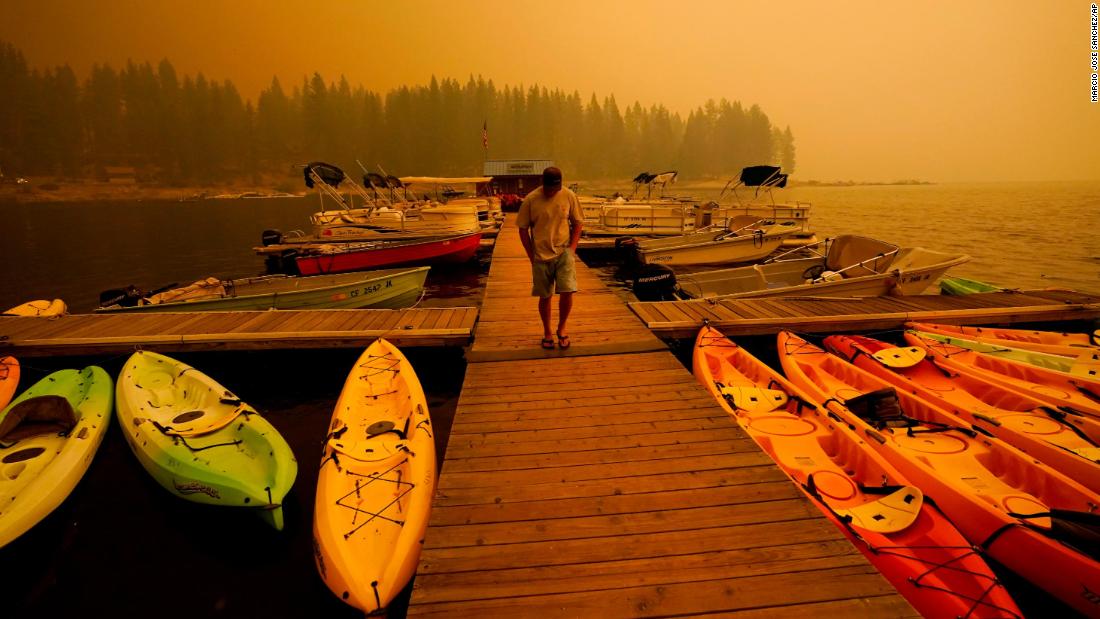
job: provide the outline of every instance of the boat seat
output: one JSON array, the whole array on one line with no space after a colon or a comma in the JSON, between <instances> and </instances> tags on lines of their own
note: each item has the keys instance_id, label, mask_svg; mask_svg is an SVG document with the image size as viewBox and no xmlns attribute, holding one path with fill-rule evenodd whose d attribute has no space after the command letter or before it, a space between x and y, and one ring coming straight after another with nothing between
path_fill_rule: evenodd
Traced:
<instances>
[{"instance_id":1,"label":"boat seat","mask_svg":"<svg viewBox=\"0 0 1100 619\"><path fill-rule=\"evenodd\" d=\"M853 397L844 401L844 406L863 420L873 424L880 423L888 427L907 427L911 425L911 420L906 419L901 409L897 394L894 388L888 387Z\"/></svg>"}]
</instances>

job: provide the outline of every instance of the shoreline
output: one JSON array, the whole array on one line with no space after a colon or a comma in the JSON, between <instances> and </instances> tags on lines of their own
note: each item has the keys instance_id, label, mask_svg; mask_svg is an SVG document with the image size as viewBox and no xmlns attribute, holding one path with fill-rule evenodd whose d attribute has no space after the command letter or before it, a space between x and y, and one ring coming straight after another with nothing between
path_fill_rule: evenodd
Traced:
<instances>
[{"instance_id":1,"label":"shoreline","mask_svg":"<svg viewBox=\"0 0 1100 619\"><path fill-rule=\"evenodd\" d=\"M27 184L0 183L0 203L58 203L108 201L179 201L183 202L215 199L298 198L310 195L307 191L287 192L272 188L273 184L237 184L166 186L161 185L127 184L80 180L56 182L32 178Z\"/></svg>"},{"instance_id":2,"label":"shoreline","mask_svg":"<svg viewBox=\"0 0 1100 619\"><path fill-rule=\"evenodd\" d=\"M287 181L267 184L226 184L170 186L132 183L127 184L82 180L55 181L47 178L31 178L25 185L8 182L0 184L0 203L60 203L106 201L194 201L216 199L295 198L311 196L314 192L303 189L286 191ZM900 186L933 185L937 183L916 180L888 182L854 181L809 181L791 181L789 188L808 187ZM583 194L595 188L621 187L623 191L630 189L630 182L619 179L596 179L592 180L577 180ZM713 179L684 179L673 186L688 189L720 189L727 185L728 179Z\"/></svg>"}]
</instances>

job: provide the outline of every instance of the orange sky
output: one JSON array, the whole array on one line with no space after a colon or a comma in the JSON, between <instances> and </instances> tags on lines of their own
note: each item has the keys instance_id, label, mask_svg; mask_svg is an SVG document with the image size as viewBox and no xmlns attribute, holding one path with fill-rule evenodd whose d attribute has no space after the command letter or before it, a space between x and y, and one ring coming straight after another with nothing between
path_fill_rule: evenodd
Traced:
<instances>
[{"instance_id":1,"label":"orange sky","mask_svg":"<svg viewBox=\"0 0 1100 619\"><path fill-rule=\"evenodd\" d=\"M797 178L877 180L916 178L940 181L1100 179L1100 105L1089 102L1089 2L1080 0L1037 1L819 2L785 1L613 1L425 0L297 2L246 0L3 0L0 37L21 49L33 67L67 63L84 76L94 62L157 61L167 56L179 72L231 80L251 98L277 74L287 86L318 69L330 82L341 75L382 93L395 85L425 83L431 76L464 78L478 73L500 84L539 84L603 96L614 93L619 103L662 103L684 114L710 97L760 104L778 126L792 126L798 150Z\"/></svg>"}]
</instances>

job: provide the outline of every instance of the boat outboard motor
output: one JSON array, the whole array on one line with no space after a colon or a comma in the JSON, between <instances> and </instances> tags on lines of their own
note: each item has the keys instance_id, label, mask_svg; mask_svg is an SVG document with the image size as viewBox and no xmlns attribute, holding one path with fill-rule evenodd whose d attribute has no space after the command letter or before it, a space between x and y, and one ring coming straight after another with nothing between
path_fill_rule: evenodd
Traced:
<instances>
[{"instance_id":1,"label":"boat outboard motor","mask_svg":"<svg viewBox=\"0 0 1100 619\"><path fill-rule=\"evenodd\" d=\"M268 274L300 275L296 260L299 254L298 250L291 248L283 251L277 254L270 254L265 257L265 267Z\"/></svg>"},{"instance_id":2,"label":"boat outboard motor","mask_svg":"<svg viewBox=\"0 0 1100 619\"><path fill-rule=\"evenodd\" d=\"M675 300L676 278L673 269L666 265L656 264L647 264L639 267L633 281L632 290L635 296L641 301L652 301Z\"/></svg>"},{"instance_id":3,"label":"boat outboard motor","mask_svg":"<svg viewBox=\"0 0 1100 619\"><path fill-rule=\"evenodd\" d=\"M637 252L638 242L636 238L628 236L616 238L614 245L616 254L622 261L624 265L629 268L636 267L640 265Z\"/></svg>"},{"instance_id":4,"label":"boat outboard motor","mask_svg":"<svg viewBox=\"0 0 1100 619\"><path fill-rule=\"evenodd\" d=\"M261 242L263 246L267 246L279 244L283 241L283 235L279 229L265 229L261 235Z\"/></svg>"}]
</instances>

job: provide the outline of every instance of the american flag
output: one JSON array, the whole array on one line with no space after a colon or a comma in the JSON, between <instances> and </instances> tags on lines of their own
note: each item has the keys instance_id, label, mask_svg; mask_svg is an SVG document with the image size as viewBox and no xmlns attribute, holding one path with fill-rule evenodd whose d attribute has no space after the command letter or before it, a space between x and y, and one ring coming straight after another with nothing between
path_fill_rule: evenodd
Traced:
<instances>
[{"instance_id":1,"label":"american flag","mask_svg":"<svg viewBox=\"0 0 1100 619\"><path fill-rule=\"evenodd\" d=\"M487 120L483 121L482 138L483 149L487 150L488 146L487 122Z\"/></svg>"}]
</instances>

